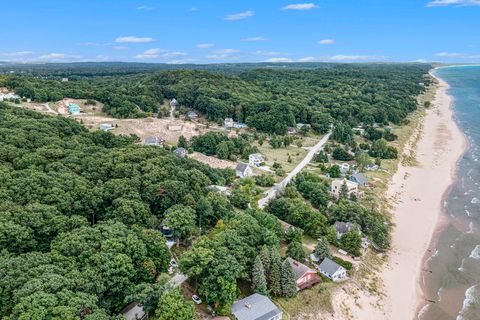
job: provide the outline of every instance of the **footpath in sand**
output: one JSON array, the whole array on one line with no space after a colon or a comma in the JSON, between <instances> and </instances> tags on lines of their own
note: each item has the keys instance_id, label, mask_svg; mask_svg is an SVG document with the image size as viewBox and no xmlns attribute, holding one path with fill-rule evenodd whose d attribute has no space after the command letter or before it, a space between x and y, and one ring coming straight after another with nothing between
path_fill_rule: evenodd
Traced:
<instances>
[{"instance_id":1,"label":"footpath in sand","mask_svg":"<svg viewBox=\"0 0 480 320\"><path fill-rule=\"evenodd\" d=\"M448 84L438 78L439 83L434 102L410 140L404 152L415 155L417 163L413 166L400 164L388 189L387 196L393 206L392 215L395 226L392 236L392 248L386 263L378 274L383 285L382 298L360 289L353 282L334 292L332 302L334 311L333 315L318 315L321 319L398 320L417 319L417 313L430 297L424 297L420 282L424 259L428 252L430 243L436 228L441 226L441 222L444 195L453 181L457 162L466 148L466 139L452 118L451 97L447 94Z\"/></svg>"}]
</instances>

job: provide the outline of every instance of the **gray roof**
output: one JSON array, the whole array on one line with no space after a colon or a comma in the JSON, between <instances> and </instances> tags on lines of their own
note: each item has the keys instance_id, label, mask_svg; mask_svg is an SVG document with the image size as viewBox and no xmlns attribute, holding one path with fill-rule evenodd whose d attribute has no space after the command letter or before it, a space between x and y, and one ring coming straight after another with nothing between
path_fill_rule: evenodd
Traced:
<instances>
[{"instance_id":1,"label":"gray roof","mask_svg":"<svg viewBox=\"0 0 480 320\"><path fill-rule=\"evenodd\" d=\"M286 259L291 266L295 274L296 280L300 279L306 272L313 271L312 269L305 265L295 260L290 257L289 257Z\"/></svg>"},{"instance_id":2,"label":"gray roof","mask_svg":"<svg viewBox=\"0 0 480 320\"><path fill-rule=\"evenodd\" d=\"M336 221L333 226L337 232L342 233L342 234L353 229L354 228L354 224L350 222L346 222Z\"/></svg>"},{"instance_id":3,"label":"gray roof","mask_svg":"<svg viewBox=\"0 0 480 320\"><path fill-rule=\"evenodd\" d=\"M159 139L157 137L151 136L152 137L147 137L145 140L145 144L157 144L159 143Z\"/></svg>"},{"instance_id":4,"label":"gray roof","mask_svg":"<svg viewBox=\"0 0 480 320\"><path fill-rule=\"evenodd\" d=\"M278 308L268 297L256 293L241 300L234 302L232 306L232 312L238 320L268 320L277 315L281 314L281 312Z\"/></svg>"},{"instance_id":5,"label":"gray roof","mask_svg":"<svg viewBox=\"0 0 480 320\"><path fill-rule=\"evenodd\" d=\"M358 183L362 185L368 184L368 180L363 173L356 173L352 175L351 175L350 179L353 180Z\"/></svg>"},{"instance_id":6,"label":"gray roof","mask_svg":"<svg viewBox=\"0 0 480 320\"><path fill-rule=\"evenodd\" d=\"M243 163L239 163L238 165L237 163L236 170L241 172L245 172L245 171L248 167L250 165Z\"/></svg>"},{"instance_id":7,"label":"gray roof","mask_svg":"<svg viewBox=\"0 0 480 320\"><path fill-rule=\"evenodd\" d=\"M332 275L340 269L343 268L343 267L338 264L330 259L328 258L324 258L324 259L322 262L319 266L319 270L326 273L330 275Z\"/></svg>"},{"instance_id":8,"label":"gray roof","mask_svg":"<svg viewBox=\"0 0 480 320\"><path fill-rule=\"evenodd\" d=\"M186 153L188 151L184 148L181 147L176 149L175 148L174 153L178 154L182 153Z\"/></svg>"}]
</instances>

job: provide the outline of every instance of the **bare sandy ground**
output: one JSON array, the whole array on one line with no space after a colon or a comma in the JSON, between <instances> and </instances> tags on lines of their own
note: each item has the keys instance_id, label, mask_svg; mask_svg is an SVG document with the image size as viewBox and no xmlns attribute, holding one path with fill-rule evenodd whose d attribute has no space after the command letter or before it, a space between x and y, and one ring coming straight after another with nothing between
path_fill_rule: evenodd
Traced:
<instances>
[{"instance_id":1,"label":"bare sandy ground","mask_svg":"<svg viewBox=\"0 0 480 320\"><path fill-rule=\"evenodd\" d=\"M387 196L394 207L392 211L393 220L396 225L392 235L392 248L386 263L378 274L382 284L381 296L368 292L355 283L350 282L335 292L332 301L334 313L305 318L344 320L345 319L374 320L402 320L417 319L420 307L426 304L429 297L424 296L420 283L424 258L429 252L429 245L436 229L442 225L443 196L453 181L457 162L466 148L466 139L452 118L451 98L446 92L448 85L439 78L439 84L433 105L427 112L422 123L410 140L405 152L416 155L417 166L400 165L388 189Z\"/></svg>"}]
</instances>

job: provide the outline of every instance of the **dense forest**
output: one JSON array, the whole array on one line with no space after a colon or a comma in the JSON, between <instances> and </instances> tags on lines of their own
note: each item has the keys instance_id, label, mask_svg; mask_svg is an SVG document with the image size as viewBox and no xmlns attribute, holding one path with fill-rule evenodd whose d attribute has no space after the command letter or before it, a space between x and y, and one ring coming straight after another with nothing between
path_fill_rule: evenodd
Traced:
<instances>
[{"instance_id":1,"label":"dense forest","mask_svg":"<svg viewBox=\"0 0 480 320\"><path fill-rule=\"evenodd\" d=\"M401 123L408 113L416 109L415 96L422 92L429 81L427 73L431 66L427 64L319 64L291 66L282 69L276 65L262 64L198 66L188 70L181 67L169 67L162 65L135 64L112 67L103 67L96 71L94 67L89 65L82 68L72 66L61 72L55 66L43 67L24 67L14 74L0 75L0 84L16 91L19 95L38 101L56 101L65 97L74 98L95 99L105 104L104 111L118 118L145 116L146 112L156 113L164 99L176 98L181 106L199 111L210 121L221 123L227 116L262 131L285 135L287 128L299 123L311 124L313 129L324 133L332 123L344 122L353 127L361 123L368 125L376 124ZM61 82L61 76L69 76L69 82Z\"/></svg>"},{"instance_id":2,"label":"dense forest","mask_svg":"<svg viewBox=\"0 0 480 320\"><path fill-rule=\"evenodd\" d=\"M212 169L195 161L179 157L163 149L135 145L136 137L117 137L110 133L101 132L89 133L84 127L72 120L45 115L0 103L0 319L112 319L125 306L134 300L142 303L147 310L155 310L159 301L178 301L175 292L162 293L165 289L162 273L166 272L171 256L164 237L158 229L167 222L183 241L189 241L190 236L209 229L221 219L232 217L234 212L227 198L216 192L210 191L209 185L229 183L233 177L232 171ZM187 305L188 313L194 306ZM157 312L168 312L161 308Z\"/></svg>"}]
</instances>

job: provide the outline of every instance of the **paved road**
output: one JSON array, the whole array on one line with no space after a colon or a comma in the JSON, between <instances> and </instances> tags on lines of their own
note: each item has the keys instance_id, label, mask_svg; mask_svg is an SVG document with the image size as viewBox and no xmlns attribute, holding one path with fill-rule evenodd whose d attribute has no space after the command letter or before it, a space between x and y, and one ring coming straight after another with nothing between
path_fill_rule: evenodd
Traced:
<instances>
[{"instance_id":1,"label":"paved road","mask_svg":"<svg viewBox=\"0 0 480 320\"><path fill-rule=\"evenodd\" d=\"M170 286L171 285L175 288L181 286L188 278L187 276L182 273L177 273L176 275L172 277L169 281Z\"/></svg>"},{"instance_id":2,"label":"paved road","mask_svg":"<svg viewBox=\"0 0 480 320\"><path fill-rule=\"evenodd\" d=\"M261 209L265 208L269 201L275 198L288 184L314 157L315 153L319 152L323 147L328 140L331 133L328 133L314 146L311 148L303 160L279 183L275 185L271 188L265 192L265 196L258 201L258 205Z\"/></svg>"}]
</instances>

